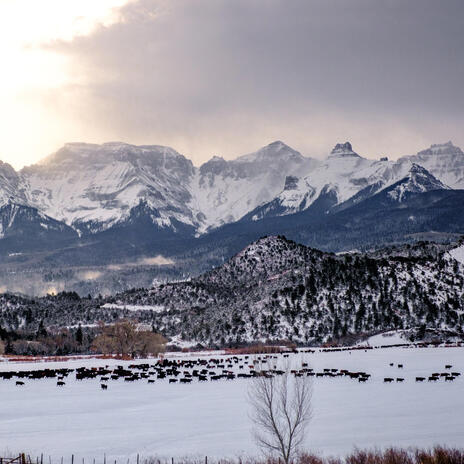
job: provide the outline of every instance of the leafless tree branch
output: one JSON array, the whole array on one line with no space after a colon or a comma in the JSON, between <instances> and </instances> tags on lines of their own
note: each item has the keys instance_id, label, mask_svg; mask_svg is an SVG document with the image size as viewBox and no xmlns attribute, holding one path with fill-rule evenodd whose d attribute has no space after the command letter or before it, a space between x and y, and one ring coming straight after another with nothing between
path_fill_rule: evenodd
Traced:
<instances>
[{"instance_id":1,"label":"leafless tree branch","mask_svg":"<svg viewBox=\"0 0 464 464\"><path fill-rule=\"evenodd\" d=\"M283 460L285 464L289 464L296 455L305 438L308 424L312 416L312 384L311 377L304 376L296 377L291 372L290 366L286 364L283 375L277 375L275 369L268 370L261 367L257 370L259 375L253 380L248 392L248 396L251 407L251 416L254 426L254 437L259 447L267 454L278 454Z\"/></svg>"}]
</instances>

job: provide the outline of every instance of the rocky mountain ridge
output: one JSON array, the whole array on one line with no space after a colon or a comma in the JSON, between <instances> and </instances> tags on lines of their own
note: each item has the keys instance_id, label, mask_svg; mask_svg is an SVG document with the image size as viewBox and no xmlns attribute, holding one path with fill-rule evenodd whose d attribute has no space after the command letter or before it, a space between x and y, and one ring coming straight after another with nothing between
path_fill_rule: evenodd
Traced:
<instances>
[{"instance_id":1,"label":"rocky mountain ridge","mask_svg":"<svg viewBox=\"0 0 464 464\"><path fill-rule=\"evenodd\" d=\"M98 233L125 222L131 216L131 210L143 202L151 211L150 215L154 228L175 230L175 222L191 226L197 235L249 216L256 220L271 215L281 216L305 210L326 195L330 195L332 206L339 205L368 190L370 196L407 176L413 163L426 169L444 185L453 189L464 188L464 153L450 142L432 147L396 161L366 159L355 152L349 142L337 144L325 160L305 157L282 142L277 141L253 153L228 161L216 156L198 168L194 167L191 161L171 148L159 146L137 146L116 142L99 145L79 143L68 144L40 162L16 172L7 164L0 164L0 205L13 204L36 208L40 213L63 223L84 235ZM430 187L440 188L440 184L436 183Z\"/></svg>"},{"instance_id":2,"label":"rocky mountain ridge","mask_svg":"<svg viewBox=\"0 0 464 464\"><path fill-rule=\"evenodd\" d=\"M325 160L309 159L279 141L230 162L217 156L198 168L175 150L158 146L132 146L120 143L98 144L69 144L42 162L17 172L7 164L0 164L0 277L2 289L28 294L43 295L51 291L71 290L83 295L111 294L131 287L148 286L154 281L177 280L196 276L224 262L248 244L264 235L284 235L300 243L326 251L368 250L392 244L411 243L423 239L445 242L456 241L464 232L464 192L458 180L464 153L450 143L434 146L413 158L423 159L446 178L447 182L410 158L399 161L369 160L357 154L349 143L338 144Z\"/></svg>"}]
</instances>

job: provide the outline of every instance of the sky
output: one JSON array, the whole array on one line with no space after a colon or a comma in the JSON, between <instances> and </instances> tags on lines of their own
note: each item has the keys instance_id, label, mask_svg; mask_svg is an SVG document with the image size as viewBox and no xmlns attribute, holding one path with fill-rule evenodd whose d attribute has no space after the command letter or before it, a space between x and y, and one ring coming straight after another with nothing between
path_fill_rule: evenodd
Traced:
<instances>
[{"instance_id":1,"label":"sky","mask_svg":"<svg viewBox=\"0 0 464 464\"><path fill-rule=\"evenodd\" d=\"M229 159L255 150L275 140L282 140L306 156L325 157L337 142L350 141L357 153L370 158L386 155L393 159L450 140L464 148L464 1L458 0L231 0L7 0L0 0L0 52L3 58L0 79L0 159L18 168L34 163L69 142L91 142L122 141L135 144L157 144L171 146L198 165L216 155Z\"/></svg>"}]
</instances>

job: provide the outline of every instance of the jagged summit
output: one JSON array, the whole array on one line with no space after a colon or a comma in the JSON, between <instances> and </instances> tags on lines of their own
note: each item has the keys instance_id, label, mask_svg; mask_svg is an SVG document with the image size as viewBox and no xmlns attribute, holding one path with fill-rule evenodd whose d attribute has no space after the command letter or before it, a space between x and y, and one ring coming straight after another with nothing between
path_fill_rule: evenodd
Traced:
<instances>
[{"instance_id":1,"label":"jagged summit","mask_svg":"<svg viewBox=\"0 0 464 464\"><path fill-rule=\"evenodd\" d=\"M400 202L409 194L426 192L436 190L445 190L450 188L444 184L423 167L415 163L413 163L406 177L398 183L396 187L389 192L390 197Z\"/></svg>"},{"instance_id":2,"label":"jagged summit","mask_svg":"<svg viewBox=\"0 0 464 464\"><path fill-rule=\"evenodd\" d=\"M456 146L450 141L440 144L433 144L427 149L418 152L417 155L440 155L447 154L464 155L464 154L460 148Z\"/></svg>"},{"instance_id":3,"label":"jagged summit","mask_svg":"<svg viewBox=\"0 0 464 464\"><path fill-rule=\"evenodd\" d=\"M354 150L350 142L337 143L326 160L306 157L279 139L251 153L229 160L215 156L199 167L172 148L159 145L132 145L124 142L114 141L101 144L75 142L66 144L47 158L18 172L5 163L0 164L0 206L12 202L26 205L85 234L101 232L129 219L133 210L143 199L152 210L153 222L164 228L177 222L187 225L200 234L247 217L257 220L267 217L289 215L309 209L314 204L322 210L347 201L362 192L363 199L405 178L412 162L425 168L436 180L429 180L429 184L441 189L439 182L454 189L464 189L464 153L451 142L436 144L414 156L408 156L396 161L379 162L359 156ZM415 168L415 179L420 176L419 168Z\"/></svg>"},{"instance_id":4,"label":"jagged summit","mask_svg":"<svg viewBox=\"0 0 464 464\"><path fill-rule=\"evenodd\" d=\"M454 189L464 189L464 152L450 141L449 142L440 144L435 144L424 150L418 152L416 155L403 157L398 160L398 163L409 162L413 162L425 168L443 183Z\"/></svg>"},{"instance_id":5,"label":"jagged summit","mask_svg":"<svg viewBox=\"0 0 464 464\"><path fill-rule=\"evenodd\" d=\"M408 174L408 178L411 184L420 188L421 187L429 189L427 190L436 189L450 189L434 176L426 169L416 163L412 163L411 167Z\"/></svg>"},{"instance_id":6,"label":"jagged summit","mask_svg":"<svg viewBox=\"0 0 464 464\"><path fill-rule=\"evenodd\" d=\"M329 157L360 157L357 153L353 151L352 146L350 142L346 142L344 143L337 143L330 153Z\"/></svg>"}]
</instances>

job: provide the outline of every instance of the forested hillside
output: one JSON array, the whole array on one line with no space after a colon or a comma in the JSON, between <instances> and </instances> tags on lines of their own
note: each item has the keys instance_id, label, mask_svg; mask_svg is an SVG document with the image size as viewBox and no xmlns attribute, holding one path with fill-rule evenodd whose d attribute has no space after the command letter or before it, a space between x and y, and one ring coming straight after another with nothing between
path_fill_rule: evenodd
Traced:
<instances>
[{"instance_id":1,"label":"forested hillside","mask_svg":"<svg viewBox=\"0 0 464 464\"><path fill-rule=\"evenodd\" d=\"M40 322L44 327L62 327L93 326L100 320L109 322L126 316L148 324L164 335L209 346L232 345L267 340L289 340L301 343L321 343L349 335L404 328L439 328L457 336L462 334L464 322L464 266L448 253L450 247L426 242L364 254L358 253L337 255L312 249L279 236L263 238L250 245L222 266L189 281L168 283L148 289L134 289L109 298L80 298L75 292L33 299L4 295L1 301L1 326L8 330L37 331Z\"/></svg>"}]
</instances>

